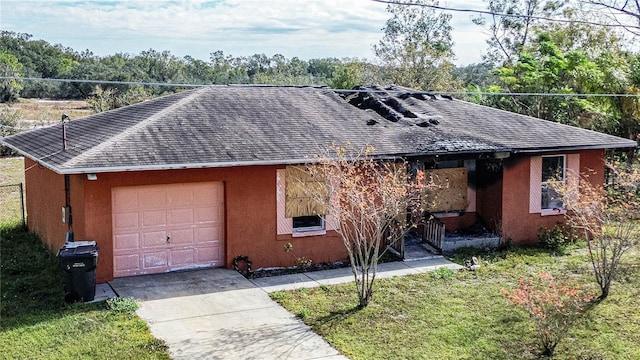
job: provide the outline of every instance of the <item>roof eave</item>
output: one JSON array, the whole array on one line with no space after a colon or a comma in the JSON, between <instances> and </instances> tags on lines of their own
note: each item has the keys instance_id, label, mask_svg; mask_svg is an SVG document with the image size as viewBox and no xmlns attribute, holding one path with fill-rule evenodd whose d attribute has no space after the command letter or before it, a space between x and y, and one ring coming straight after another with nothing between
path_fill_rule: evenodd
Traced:
<instances>
[{"instance_id":1,"label":"roof eave","mask_svg":"<svg viewBox=\"0 0 640 360\"><path fill-rule=\"evenodd\" d=\"M76 174L139 171L167 170L214 168L246 166L266 166L285 165L317 162L318 160L310 157L280 160L231 161L221 162L211 162L203 163L135 165L115 166L66 168L54 165L42 159L39 159L28 153L6 142L2 142L2 144L12 149L22 156L30 158L46 168L60 174ZM386 159L427 156L454 155L507 152L527 154L553 152L599 149L612 149L633 148L637 146L636 143L630 143L575 146L540 148L514 149L507 148L479 151L453 151L431 152L420 152L400 154L380 154L374 155L375 158Z\"/></svg>"},{"instance_id":2,"label":"roof eave","mask_svg":"<svg viewBox=\"0 0 640 360\"><path fill-rule=\"evenodd\" d=\"M0 144L9 148L13 150L19 154L19 155L24 157L29 158L36 162L40 165L50 170L60 174L64 174L62 173L60 168L54 165L47 162L41 158L38 158L31 154L22 150L21 149L10 144L6 142L0 140Z\"/></svg>"},{"instance_id":3,"label":"roof eave","mask_svg":"<svg viewBox=\"0 0 640 360\"><path fill-rule=\"evenodd\" d=\"M77 174L96 173L119 172L144 171L163 170L175 170L230 167L247 166L269 166L308 163L316 162L317 160L313 158L303 158L299 159L275 160L240 161L232 162L221 162L199 163L182 164L142 165L119 166L97 167L71 168L65 168L45 166L60 174Z\"/></svg>"},{"instance_id":4,"label":"roof eave","mask_svg":"<svg viewBox=\"0 0 640 360\"><path fill-rule=\"evenodd\" d=\"M569 151L586 150L605 149L621 149L636 148L638 143L632 142L628 143L607 144L589 145L570 146L550 147L546 148L542 147L535 148L515 149L512 150L513 153L521 153L525 154L536 153L550 152Z\"/></svg>"}]
</instances>

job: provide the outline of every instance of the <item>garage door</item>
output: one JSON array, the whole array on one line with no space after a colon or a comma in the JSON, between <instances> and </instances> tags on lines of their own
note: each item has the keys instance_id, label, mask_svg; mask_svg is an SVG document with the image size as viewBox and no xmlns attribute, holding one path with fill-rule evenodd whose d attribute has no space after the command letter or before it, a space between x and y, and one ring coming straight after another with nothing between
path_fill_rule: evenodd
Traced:
<instances>
[{"instance_id":1,"label":"garage door","mask_svg":"<svg viewBox=\"0 0 640 360\"><path fill-rule=\"evenodd\" d=\"M207 182L149 186L121 187L112 189L112 198L114 257L114 277L165 272L190 268L223 266L224 242L224 187L222 182Z\"/></svg>"}]
</instances>

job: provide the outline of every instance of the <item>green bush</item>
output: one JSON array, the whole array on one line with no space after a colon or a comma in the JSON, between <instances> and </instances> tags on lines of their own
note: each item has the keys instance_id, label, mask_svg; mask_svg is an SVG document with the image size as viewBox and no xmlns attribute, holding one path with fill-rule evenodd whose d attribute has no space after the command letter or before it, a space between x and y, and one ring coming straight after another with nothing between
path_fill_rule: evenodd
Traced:
<instances>
[{"instance_id":1,"label":"green bush","mask_svg":"<svg viewBox=\"0 0 640 360\"><path fill-rule=\"evenodd\" d=\"M562 224L557 224L552 228L540 228L538 232L538 240L540 245L545 248L551 250L556 251L560 251L565 249L567 245L572 244L576 239L575 235L570 227L563 226Z\"/></svg>"}]
</instances>

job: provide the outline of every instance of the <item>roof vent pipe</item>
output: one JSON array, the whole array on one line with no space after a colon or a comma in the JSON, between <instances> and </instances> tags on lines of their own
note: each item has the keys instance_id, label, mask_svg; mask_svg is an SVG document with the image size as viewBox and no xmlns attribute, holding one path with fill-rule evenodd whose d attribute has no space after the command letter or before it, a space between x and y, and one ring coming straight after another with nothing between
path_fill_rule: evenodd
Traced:
<instances>
[{"instance_id":1,"label":"roof vent pipe","mask_svg":"<svg viewBox=\"0 0 640 360\"><path fill-rule=\"evenodd\" d=\"M66 126L65 120L69 120L69 116L65 113L63 113L61 118L62 134L62 147L63 151L66 150L67 146Z\"/></svg>"}]
</instances>

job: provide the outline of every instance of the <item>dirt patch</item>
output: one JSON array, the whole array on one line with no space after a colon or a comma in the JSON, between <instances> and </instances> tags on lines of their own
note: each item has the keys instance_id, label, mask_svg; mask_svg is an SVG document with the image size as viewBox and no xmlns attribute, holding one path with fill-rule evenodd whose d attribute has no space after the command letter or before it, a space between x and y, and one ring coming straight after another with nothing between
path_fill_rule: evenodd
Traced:
<instances>
[{"instance_id":1,"label":"dirt patch","mask_svg":"<svg viewBox=\"0 0 640 360\"><path fill-rule=\"evenodd\" d=\"M251 279L292 274L309 272L342 268L350 266L347 260L330 263L325 263L311 264L307 266L299 266L283 268L275 268L259 269L255 271L249 273L241 272L246 277Z\"/></svg>"}]
</instances>

